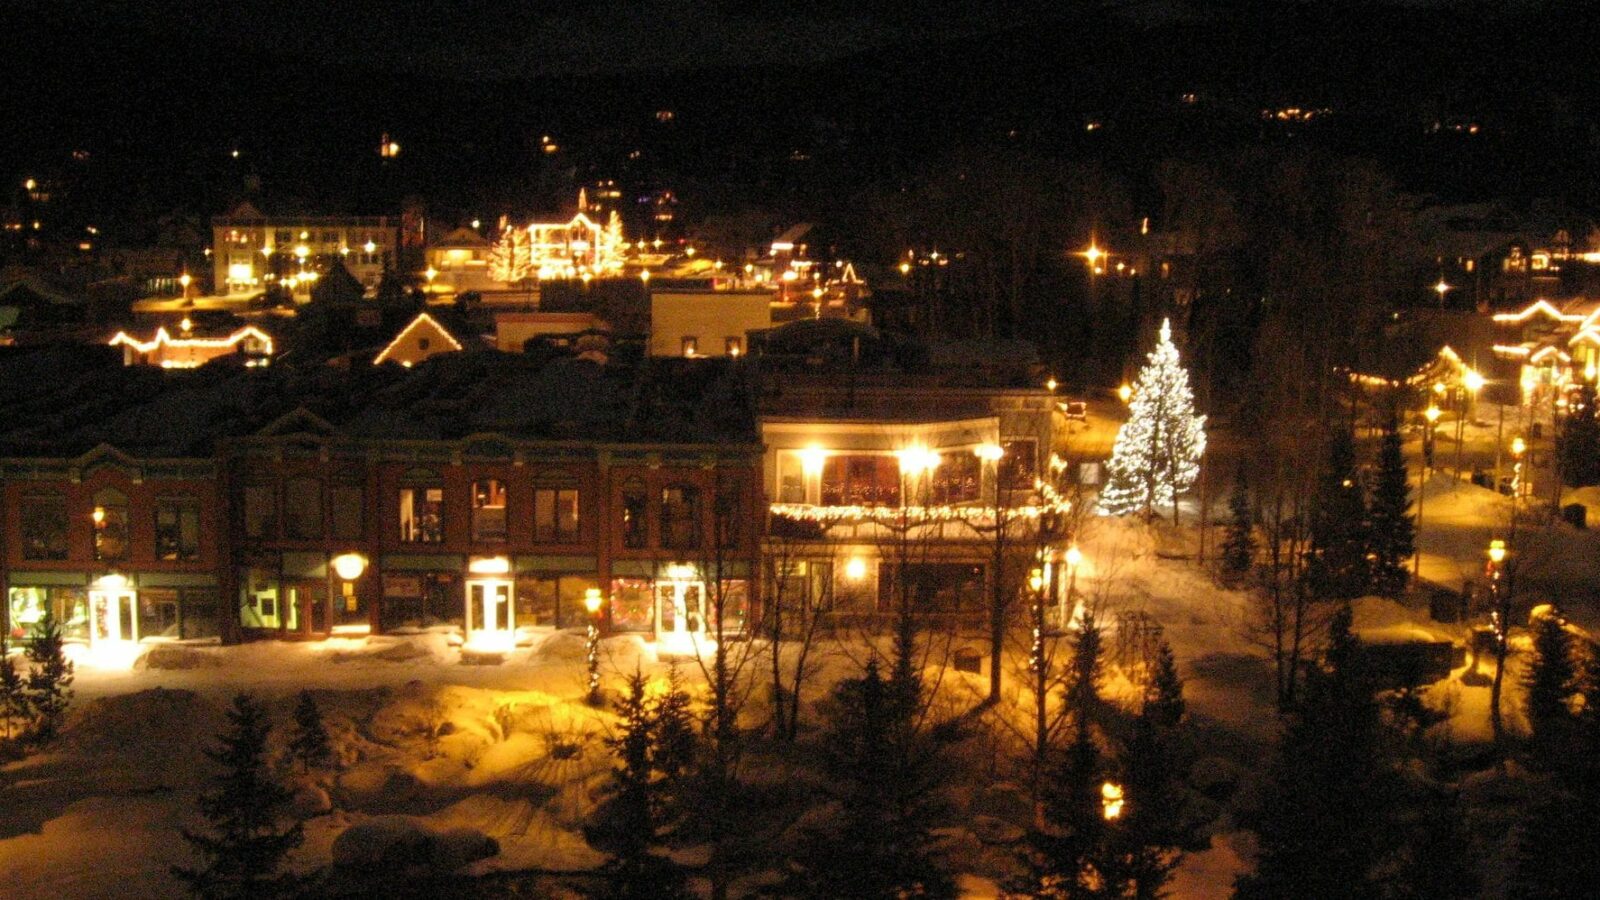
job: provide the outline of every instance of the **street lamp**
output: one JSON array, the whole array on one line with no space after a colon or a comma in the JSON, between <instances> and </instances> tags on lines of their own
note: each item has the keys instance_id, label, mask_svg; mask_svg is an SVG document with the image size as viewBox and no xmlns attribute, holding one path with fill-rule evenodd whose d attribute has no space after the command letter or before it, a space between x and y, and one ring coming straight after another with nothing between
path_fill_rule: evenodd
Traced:
<instances>
[{"instance_id":1,"label":"street lamp","mask_svg":"<svg viewBox=\"0 0 1600 900\"><path fill-rule=\"evenodd\" d=\"M1452 286L1445 282L1442 275L1437 283L1431 287L1438 294L1440 308L1443 308L1447 292L1451 290Z\"/></svg>"},{"instance_id":2,"label":"street lamp","mask_svg":"<svg viewBox=\"0 0 1600 900\"><path fill-rule=\"evenodd\" d=\"M1125 404L1129 403L1133 394L1133 388L1128 383L1123 383L1117 390L1118 397Z\"/></svg>"},{"instance_id":3,"label":"street lamp","mask_svg":"<svg viewBox=\"0 0 1600 900\"><path fill-rule=\"evenodd\" d=\"M1059 618L1059 626L1064 632L1068 625L1074 604L1076 575L1083 558L1083 554L1075 542L1068 547L1064 557L1068 568L1068 587L1066 596L1062 603Z\"/></svg>"},{"instance_id":4,"label":"street lamp","mask_svg":"<svg viewBox=\"0 0 1600 900\"><path fill-rule=\"evenodd\" d=\"M427 288L426 293L431 300L433 285L435 279L439 273L436 269L430 266L424 273L427 283Z\"/></svg>"},{"instance_id":5,"label":"street lamp","mask_svg":"<svg viewBox=\"0 0 1600 900\"><path fill-rule=\"evenodd\" d=\"M1496 742L1500 741L1503 735L1503 727L1500 704L1504 671L1507 653L1510 606L1510 592L1501 585L1503 566L1508 554L1506 540L1492 539L1487 550L1489 562L1487 567L1492 603L1490 622L1493 633L1496 668L1491 685L1490 708L1492 729Z\"/></svg>"},{"instance_id":6,"label":"street lamp","mask_svg":"<svg viewBox=\"0 0 1600 900\"><path fill-rule=\"evenodd\" d=\"M588 615L586 639L586 661L588 684L585 701L591 705L599 705L601 699L600 690L599 659L599 640L598 617L603 603L600 588L588 588L585 592L584 604Z\"/></svg>"},{"instance_id":7,"label":"street lamp","mask_svg":"<svg viewBox=\"0 0 1600 900\"><path fill-rule=\"evenodd\" d=\"M1104 819L1108 821L1116 819L1121 815L1124 805L1124 791L1121 785L1109 781L1102 784L1101 795Z\"/></svg>"},{"instance_id":8,"label":"street lamp","mask_svg":"<svg viewBox=\"0 0 1600 900\"><path fill-rule=\"evenodd\" d=\"M187 301L189 288L192 282L192 277L188 272L184 272L179 276L178 281L182 290L182 298Z\"/></svg>"}]
</instances>

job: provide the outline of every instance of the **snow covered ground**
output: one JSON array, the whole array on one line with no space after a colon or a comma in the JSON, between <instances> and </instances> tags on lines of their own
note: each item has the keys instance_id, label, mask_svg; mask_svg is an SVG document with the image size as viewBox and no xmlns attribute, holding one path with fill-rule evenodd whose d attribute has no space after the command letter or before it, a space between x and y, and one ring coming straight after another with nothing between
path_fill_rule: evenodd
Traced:
<instances>
[{"instance_id":1,"label":"snow covered ground","mask_svg":"<svg viewBox=\"0 0 1600 900\"><path fill-rule=\"evenodd\" d=\"M586 870L601 861L580 832L611 763L602 739L615 722L608 713L585 706L582 637L552 632L497 665L467 665L443 634L336 639L320 643L260 643L242 646L154 645L129 669L80 661L76 701L63 737L47 752L0 768L0 882L7 897L169 896L177 891L166 866L187 859L177 828L194 823L194 799L211 767L199 751L219 729L228 696L242 689L266 699L275 722L286 725L296 692L309 688L321 703L340 756L339 771L305 791L306 843L293 860L302 870L325 867L339 835L355 824L398 813L437 830L469 829L495 839L500 851L465 871ZM1270 662L1248 633L1248 594L1219 587L1197 561L1194 530L1095 518L1079 537L1084 557L1074 589L1114 624L1142 614L1159 623L1185 674L1191 714L1208 739L1207 780L1234 788L1253 779L1278 723L1272 709ZM1016 812L1017 796L992 739L972 738L958 745L968 775L949 789L956 802L948 833L971 896L989 895L1003 875L1005 820ZM1423 535L1424 573L1443 584L1474 569L1503 497L1445 480L1432 486ZM1250 857L1250 836L1222 815L1209 850L1187 856L1173 887L1178 899L1224 897ZM1371 639L1465 639L1466 626L1431 623L1423 609L1369 597L1356 603L1357 629ZM1467 684L1465 665L1430 690L1454 715L1438 729L1459 741L1487 739L1487 678ZM632 636L603 642L608 690L637 665L658 679L666 667L652 646ZM810 687L808 702L857 666L866 648L859 636L820 647L823 672ZM987 688L986 676L933 668L944 710L969 709ZM1547 570L1582 579L1596 558L1586 533L1557 529L1545 536L1555 559L1582 552L1587 560ZM799 761L779 755L753 762L755 776L776 783L814 778ZM1026 717L1020 646L1006 663L1013 702L994 715ZM1525 656L1526 636L1515 637L1508 719L1517 727L1516 680ZM1115 670L1107 689L1127 695L1133 686ZM765 716L757 690L750 725ZM692 661L683 674L699 677Z\"/></svg>"}]
</instances>

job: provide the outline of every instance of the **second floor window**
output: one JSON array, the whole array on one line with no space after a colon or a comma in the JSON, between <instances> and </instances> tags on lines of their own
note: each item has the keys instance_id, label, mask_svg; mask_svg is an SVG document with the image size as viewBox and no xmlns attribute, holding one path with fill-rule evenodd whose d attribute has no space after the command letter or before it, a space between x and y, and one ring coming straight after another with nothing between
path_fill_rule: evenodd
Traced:
<instances>
[{"instance_id":1,"label":"second floor window","mask_svg":"<svg viewBox=\"0 0 1600 900\"><path fill-rule=\"evenodd\" d=\"M665 488L662 492L661 515L661 541L664 549L697 549L700 545L700 491L693 486L679 485Z\"/></svg>"},{"instance_id":2,"label":"second floor window","mask_svg":"<svg viewBox=\"0 0 1600 900\"><path fill-rule=\"evenodd\" d=\"M323 536L322 486L319 480L307 477L297 477L288 479L285 489L284 527L285 537L304 540L319 539Z\"/></svg>"},{"instance_id":3,"label":"second floor window","mask_svg":"<svg viewBox=\"0 0 1600 900\"><path fill-rule=\"evenodd\" d=\"M92 513L94 559L101 561L112 561L126 559L129 554L129 511L126 495L111 488L97 492L94 496L94 507Z\"/></svg>"},{"instance_id":4,"label":"second floor window","mask_svg":"<svg viewBox=\"0 0 1600 900\"><path fill-rule=\"evenodd\" d=\"M622 527L623 547L630 549L642 549L647 546L648 538L647 507L648 502L644 484L635 480L624 485L621 498Z\"/></svg>"},{"instance_id":5,"label":"second floor window","mask_svg":"<svg viewBox=\"0 0 1600 900\"><path fill-rule=\"evenodd\" d=\"M828 457L823 466L821 481L821 503L828 506L897 506L900 502L900 475L898 461L894 456L862 455L836 455Z\"/></svg>"},{"instance_id":6,"label":"second floor window","mask_svg":"<svg viewBox=\"0 0 1600 900\"><path fill-rule=\"evenodd\" d=\"M444 537L443 522L443 487L415 486L402 488L400 492L399 503L400 537L402 541L422 543L441 543Z\"/></svg>"},{"instance_id":7,"label":"second floor window","mask_svg":"<svg viewBox=\"0 0 1600 900\"><path fill-rule=\"evenodd\" d=\"M192 561L200 558L200 507L198 501L188 498L162 498L157 501L155 516L155 547L157 559L165 561Z\"/></svg>"},{"instance_id":8,"label":"second floor window","mask_svg":"<svg viewBox=\"0 0 1600 900\"><path fill-rule=\"evenodd\" d=\"M332 534L334 538L345 540L360 540L364 535L363 519L364 511L364 491L359 483L335 483L330 490L330 499Z\"/></svg>"},{"instance_id":9,"label":"second floor window","mask_svg":"<svg viewBox=\"0 0 1600 900\"><path fill-rule=\"evenodd\" d=\"M474 541L505 541L507 537L507 499L504 483L496 479L474 481L472 489L472 532Z\"/></svg>"},{"instance_id":10,"label":"second floor window","mask_svg":"<svg viewBox=\"0 0 1600 900\"><path fill-rule=\"evenodd\" d=\"M243 490L243 524L246 537L256 539L273 537L276 531L277 512L276 503L276 492L271 484L246 484Z\"/></svg>"},{"instance_id":11,"label":"second floor window","mask_svg":"<svg viewBox=\"0 0 1600 900\"><path fill-rule=\"evenodd\" d=\"M20 505L20 516L22 555L24 560L65 560L68 556L68 513L65 498L58 496L31 496L22 498Z\"/></svg>"},{"instance_id":12,"label":"second floor window","mask_svg":"<svg viewBox=\"0 0 1600 900\"><path fill-rule=\"evenodd\" d=\"M1036 441L1031 439L1003 440L1004 455L1000 459L997 474L1000 486L1007 491L1031 490L1038 476Z\"/></svg>"},{"instance_id":13,"label":"second floor window","mask_svg":"<svg viewBox=\"0 0 1600 900\"><path fill-rule=\"evenodd\" d=\"M535 491L535 541L542 543L572 543L578 539L579 510L579 491L575 488L538 487Z\"/></svg>"},{"instance_id":14,"label":"second floor window","mask_svg":"<svg viewBox=\"0 0 1600 900\"><path fill-rule=\"evenodd\" d=\"M980 500L982 463L975 455L960 451L944 454L940 465L933 471L930 489L930 502L937 504L954 504Z\"/></svg>"}]
</instances>

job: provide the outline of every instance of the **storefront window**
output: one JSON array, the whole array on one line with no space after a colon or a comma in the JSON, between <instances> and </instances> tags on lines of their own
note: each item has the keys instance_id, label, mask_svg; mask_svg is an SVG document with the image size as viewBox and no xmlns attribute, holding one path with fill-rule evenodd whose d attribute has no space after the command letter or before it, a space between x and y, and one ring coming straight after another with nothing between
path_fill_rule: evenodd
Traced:
<instances>
[{"instance_id":1,"label":"storefront window","mask_svg":"<svg viewBox=\"0 0 1600 900\"><path fill-rule=\"evenodd\" d=\"M442 624L462 624L464 610L463 589L460 577L452 572L384 572L382 579L383 598L380 613L380 624L385 631L424 628Z\"/></svg>"},{"instance_id":2,"label":"storefront window","mask_svg":"<svg viewBox=\"0 0 1600 900\"><path fill-rule=\"evenodd\" d=\"M45 495L22 497L19 512L23 558L27 560L65 560L68 556L68 517L65 497Z\"/></svg>"},{"instance_id":3,"label":"storefront window","mask_svg":"<svg viewBox=\"0 0 1600 900\"><path fill-rule=\"evenodd\" d=\"M322 483L318 479L306 477L289 478L285 487L284 529L286 538L305 540L320 539L323 535Z\"/></svg>"},{"instance_id":4,"label":"storefront window","mask_svg":"<svg viewBox=\"0 0 1600 900\"><path fill-rule=\"evenodd\" d=\"M879 567L879 609L885 611L894 611L901 599L899 584L903 576L907 597L916 610L931 613L971 612L978 609L984 594L985 566L955 563L909 563L902 565L886 561Z\"/></svg>"},{"instance_id":5,"label":"storefront window","mask_svg":"<svg viewBox=\"0 0 1600 900\"><path fill-rule=\"evenodd\" d=\"M981 461L971 453L955 452L944 455L940 464L933 472L930 488L931 502L937 504L954 504L978 501L981 495Z\"/></svg>"},{"instance_id":6,"label":"storefront window","mask_svg":"<svg viewBox=\"0 0 1600 900\"><path fill-rule=\"evenodd\" d=\"M652 628L654 599L653 582L646 579L613 579L611 590L611 625L617 631L649 632Z\"/></svg>"},{"instance_id":7,"label":"storefront window","mask_svg":"<svg viewBox=\"0 0 1600 900\"><path fill-rule=\"evenodd\" d=\"M12 587L8 593L8 628L10 640L24 642L30 639L48 611L52 613L60 626L64 640L87 641L89 636L89 604L86 590L79 588L53 587Z\"/></svg>"},{"instance_id":8,"label":"storefront window","mask_svg":"<svg viewBox=\"0 0 1600 900\"><path fill-rule=\"evenodd\" d=\"M541 575L523 574L516 579L516 620L519 624L563 628L582 627L588 624L588 614L584 603L586 591L599 585L594 577L587 575Z\"/></svg>"},{"instance_id":9,"label":"storefront window","mask_svg":"<svg viewBox=\"0 0 1600 900\"><path fill-rule=\"evenodd\" d=\"M129 510L126 496L120 492L112 489L98 491L94 496L94 507L92 513L94 559L101 561L113 561L125 559L129 554Z\"/></svg>"},{"instance_id":10,"label":"storefront window","mask_svg":"<svg viewBox=\"0 0 1600 900\"><path fill-rule=\"evenodd\" d=\"M472 488L472 526L473 540L501 542L507 540L507 499L504 483L496 479L474 481Z\"/></svg>"},{"instance_id":11,"label":"storefront window","mask_svg":"<svg viewBox=\"0 0 1600 900\"><path fill-rule=\"evenodd\" d=\"M280 587L275 573L267 569L251 568L241 573L239 614L241 627L257 629L276 629L288 625L293 613L281 605Z\"/></svg>"},{"instance_id":12,"label":"storefront window","mask_svg":"<svg viewBox=\"0 0 1600 900\"><path fill-rule=\"evenodd\" d=\"M191 561L199 559L200 531L200 509L198 501L191 498L160 498L157 502L155 517L155 542L157 558L164 561Z\"/></svg>"}]
</instances>

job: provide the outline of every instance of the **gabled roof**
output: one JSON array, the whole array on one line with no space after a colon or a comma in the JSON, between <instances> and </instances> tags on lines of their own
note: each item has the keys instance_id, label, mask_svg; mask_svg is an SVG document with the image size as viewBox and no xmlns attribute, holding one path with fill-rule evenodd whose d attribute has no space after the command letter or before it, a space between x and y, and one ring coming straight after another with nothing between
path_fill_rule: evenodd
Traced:
<instances>
[{"instance_id":1,"label":"gabled roof","mask_svg":"<svg viewBox=\"0 0 1600 900\"><path fill-rule=\"evenodd\" d=\"M284 436L298 434L309 434L319 436L331 436L337 431L335 426L301 405L277 418L256 432L256 436Z\"/></svg>"},{"instance_id":2,"label":"gabled roof","mask_svg":"<svg viewBox=\"0 0 1600 900\"><path fill-rule=\"evenodd\" d=\"M450 344L453 350L463 350L463 344L442 324L425 310L420 313L405 326L373 360L373 365L380 365L391 360L394 353L407 338L419 330L426 334L434 334Z\"/></svg>"},{"instance_id":3,"label":"gabled roof","mask_svg":"<svg viewBox=\"0 0 1600 900\"><path fill-rule=\"evenodd\" d=\"M430 246L439 248L456 247L471 247L478 248L491 246L491 242L477 231L469 227L463 226L455 229Z\"/></svg>"}]
</instances>

